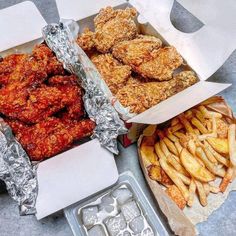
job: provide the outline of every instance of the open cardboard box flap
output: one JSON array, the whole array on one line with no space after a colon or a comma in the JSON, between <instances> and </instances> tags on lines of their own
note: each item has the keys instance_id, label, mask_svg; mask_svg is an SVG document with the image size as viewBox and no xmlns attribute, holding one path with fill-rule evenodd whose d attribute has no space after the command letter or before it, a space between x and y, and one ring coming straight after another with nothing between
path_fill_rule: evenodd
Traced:
<instances>
[{"instance_id":1,"label":"open cardboard box flap","mask_svg":"<svg viewBox=\"0 0 236 236\"><path fill-rule=\"evenodd\" d=\"M205 1L201 0L200 4L185 0L178 1L205 24L198 32L190 33L185 33L181 32L174 27L170 20L170 15L174 0L147 0L113 1L101 0L99 1L87 0L86 4L81 0L71 0L66 2L62 0L56 0L61 18L71 18L78 20L92 15L98 12L99 9L110 5L115 6L126 3L135 7L142 16L142 23L144 23L144 19L155 28L158 33L171 45L175 46L193 70L198 74L200 81L198 84L191 87L185 91L181 92L137 116L127 121L130 122L148 124L156 124L161 123L190 108L202 101L216 94L230 86L229 84L209 83L203 82L208 78L224 63L236 47L236 41L235 43L236 33L235 20L233 20L236 8L232 1L223 2L219 0L215 1ZM221 10L219 9L227 9L227 14Z\"/></svg>"},{"instance_id":2,"label":"open cardboard box flap","mask_svg":"<svg viewBox=\"0 0 236 236\"><path fill-rule=\"evenodd\" d=\"M39 163L37 171L38 185L38 195L36 205L37 214L36 215L38 220L64 208L113 184L118 180L118 173L113 154L100 146L99 141L95 139L65 152L45 161ZM2 32L0 43L0 55L5 55L17 52L21 53L28 52L34 41L42 36L41 30L47 24L34 4L27 1L5 9L0 10L0 24Z\"/></svg>"}]
</instances>

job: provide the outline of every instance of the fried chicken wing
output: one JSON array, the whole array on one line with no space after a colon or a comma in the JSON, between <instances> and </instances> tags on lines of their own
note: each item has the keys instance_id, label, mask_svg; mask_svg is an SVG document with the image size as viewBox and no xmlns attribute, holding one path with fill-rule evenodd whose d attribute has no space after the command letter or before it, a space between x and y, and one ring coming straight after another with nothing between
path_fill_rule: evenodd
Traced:
<instances>
[{"instance_id":1,"label":"fried chicken wing","mask_svg":"<svg viewBox=\"0 0 236 236\"><path fill-rule=\"evenodd\" d=\"M139 36L139 37L130 41L124 41L119 43L114 46L112 53L114 57L126 64L132 67L133 70L138 73L142 76L146 78L156 79L157 81L170 80L172 77L173 71L177 68L183 64L183 59L173 46L168 47L160 48L162 44L160 40L152 36Z\"/></svg>"},{"instance_id":2,"label":"fried chicken wing","mask_svg":"<svg viewBox=\"0 0 236 236\"><path fill-rule=\"evenodd\" d=\"M93 49L95 46L95 33L90 30L89 28L85 28L83 33L78 37L77 42L80 47L85 51L89 51Z\"/></svg>"},{"instance_id":3,"label":"fried chicken wing","mask_svg":"<svg viewBox=\"0 0 236 236\"><path fill-rule=\"evenodd\" d=\"M131 84L127 85L118 91L119 92L115 95L124 107L129 107L131 112L136 113L140 113L146 110L175 94L192 85L198 81L193 71L184 71L175 76L172 80L168 81L160 82L152 82L137 84Z\"/></svg>"},{"instance_id":4,"label":"fried chicken wing","mask_svg":"<svg viewBox=\"0 0 236 236\"><path fill-rule=\"evenodd\" d=\"M72 143L90 135L91 135L95 126L94 122L88 119L77 121L69 120L65 121L61 119L57 118L49 118L46 120L31 126L26 125L18 121L6 120L12 129L14 134L28 154L33 161L39 161L48 158L57 154L67 149Z\"/></svg>"},{"instance_id":5,"label":"fried chicken wing","mask_svg":"<svg viewBox=\"0 0 236 236\"><path fill-rule=\"evenodd\" d=\"M23 54L15 54L5 57L0 63L0 87L9 83L10 81L10 74L16 69L17 65L18 65L27 58L27 55Z\"/></svg>"},{"instance_id":6,"label":"fried chicken wing","mask_svg":"<svg viewBox=\"0 0 236 236\"><path fill-rule=\"evenodd\" d=\"M75 97L75 89L70 88L70 91L54 88L50 88L42 84L50 75L57 74L65 74L62 64L57 61L56 58L52 52L45 44L34 47L32 55L23 54L6 58L8 63L5 64L5 68L10 72L8 76L6 85L0 89L0 113L12 118L16 118L27 123L34 123L39 121L63 108L65 105L72 104L71 99L65 92L73 94ZM62 95L67 98L61 99ZM7 64L12 66L8 67L6 66ZM4 65L3 70L4 72Z\"/></svg>"},{"instance_id":7,"label":"fried chicken wing","mask_svg":"<svg viewBox=\"0 0 236 236\"><path fill-rule=\"evenodd\" d=\"M100 73L102 77L114 95L118 92L118 90L122 88L126 83L131 74L131 67L124 65L123 65L118 61L110 54L103 54L99 55L96 55L91 58L91 60L94 64Z\"/></svg>"},{"instance_id":8,"label":"fried chicken wing","mask_svg":"<svg viewBox=\"0 0 236 236\"><path fill-rule=\"evenodd\" d=\"M111 7L106 7L108 8L101 9L99 13L94 20L95 27L95 31L94 42L97 50L104 53L108 52L115 44L122 41L127 40L133 39L137 34L137 28L134 19L137 14L136 10L133 8L127 8L124 10L115 10Z\"/></svg>"}]
</instances>

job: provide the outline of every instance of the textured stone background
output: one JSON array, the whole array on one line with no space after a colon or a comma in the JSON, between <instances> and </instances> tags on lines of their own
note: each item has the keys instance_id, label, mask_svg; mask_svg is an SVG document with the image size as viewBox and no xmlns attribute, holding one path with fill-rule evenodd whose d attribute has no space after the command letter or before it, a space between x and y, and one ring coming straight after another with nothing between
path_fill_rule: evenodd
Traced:
<instances>
[{"instance_id":1,"label":"textured stone background","mask_svg":"<svg viewBox=\"0 0 236 236\"><path fill-rule=\"evenodd\" d=\"M72 233L62 213L37 221L34 216L30 216L20 217L17 206L9 197L5 192L4 194L0 194L0 236L51 236L55 235L60 236L70 236ZM236 192L232 192L229 197L222 207L211 215L208 221L198 225L198 229L201 235L210 236L227 236L236 235ZM221 68L208 80L211 81L231 83L234 85L221 93L236 112L236 59L236 52L234 52ZM120 173L126 170L131 170L134 174L145 192L152 205L154 205L152 197L146 185L137 160L137 155L135 144L127 149L120 148L121 150L119 157L117 157L117 165ZM171 21L176 28L185 32L193 32L201 28L202 23L200 22L177 3L174 4L171 16ZM33 0L48 23L54 22L58 21L58 14L56 5L54 0ZM21 0L0 0L0 9L22 2Z\"/></svg>"}]
</instances>

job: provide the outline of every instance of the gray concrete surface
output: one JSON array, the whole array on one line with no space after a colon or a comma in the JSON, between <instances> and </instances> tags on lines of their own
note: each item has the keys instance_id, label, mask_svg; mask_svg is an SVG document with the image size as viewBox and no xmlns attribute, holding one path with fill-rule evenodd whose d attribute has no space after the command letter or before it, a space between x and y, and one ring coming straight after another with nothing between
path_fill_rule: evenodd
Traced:
<instances>
[{"instance_id":1,"label":"gray concrete surface","mask_svg":"<svg viewBox=\"0 0 236 236\"><path fill-rule=\"evenodd\" d=\"M55 235L62 236L73 235L62 213L48 217L40 221L37 221L34 216L28 216L20 217L17 206L11 198L5 193L0 195L0 235L3 236L51 236ZM236 192L232 192L222 207L212 214L207 222L198 225L198 229L201 235L212 236L227 236L236 235L236 203ZM136 146L133 145L125 150L120 145L120 154L116 159L118 168L120 173L126 170L131 170L134 174L151 203L155 208L157 213L161 216L165 223L165 219L155 205L152 197L146 184L139 166L137 155ZM236 52L234 52L221 68L209 79L209 81L226 82L234 85L220 94L225 97L227 101L233 108L236 113ZM202 23L188 13L180 5L176 3L173 8L171 16L171 20L174 26L184 32L194 32L202 26ZM33 0L48 23L58 21L58 12L54 0ZM23 1L20 0L0 0L0 9L10 6Z\"/></svg>"}]
</instances>

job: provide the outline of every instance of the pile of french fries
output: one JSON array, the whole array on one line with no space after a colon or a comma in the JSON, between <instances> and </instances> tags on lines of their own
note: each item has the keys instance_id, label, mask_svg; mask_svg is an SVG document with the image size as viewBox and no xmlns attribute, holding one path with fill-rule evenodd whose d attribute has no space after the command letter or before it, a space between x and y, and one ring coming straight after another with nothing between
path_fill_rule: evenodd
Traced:
<instances>
[{"instance_id":1,"label":"pile of french fries","mask_svg":"<svg viewBox=\"0 0 236 236\"><path fill-rule=\"evenodd\" d=\"M140 148L141 158L148 164L147 167L148 174L151 179L160 183L165 187L165 191L176 204L182 209L187 205L190 207L193 205L195 196L197 195L202 206L207 206L207 196L211 193L215 194L225 191L229 183L233 181L236 163L236 139L235 141L236 128L235 121L219 113L208 108L207 104L203 103L172 119L169 126L163 129L159 129L155 126L150 126L149 129L155 129L152 136L144 136ZM216 186L217 178L221 178L219 186Z\"/></svg>"}]
</instances>

